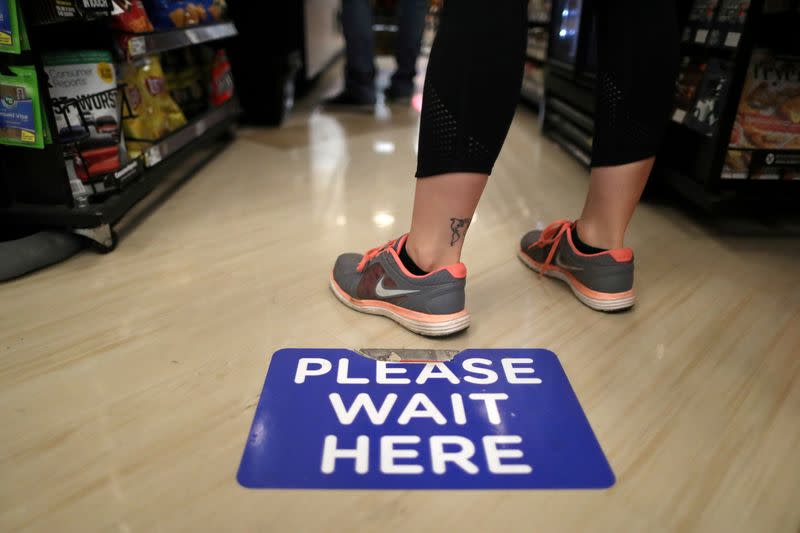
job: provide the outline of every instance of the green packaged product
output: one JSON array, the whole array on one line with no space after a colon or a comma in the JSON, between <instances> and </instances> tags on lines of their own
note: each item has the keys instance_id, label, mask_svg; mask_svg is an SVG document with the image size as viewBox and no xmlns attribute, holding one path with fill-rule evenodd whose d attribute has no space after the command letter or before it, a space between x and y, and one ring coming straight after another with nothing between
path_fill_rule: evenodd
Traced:
<instances>
[{"instance_id":1,"label":"green packaged product","mask_svg":"<svg viewBox=\"0 0 800 533\"><path fill-rule=\"evenodd\" d=\"M39 148L44 148L44 139L42 121L41 103L39 98L36 72L34 66L10 66L11 76L0 75L0 144Z\"/></svg>"},{"instance_id":2,"label":"green packaged product","mask_svg":"<svg viewBox=\"0 0 800 533\"><path fill-rule=\"evenodd\" d=\"M17 0L0 0L0 52L19 54L21 50L21 43L19 25L17 13L18 13Z\"/></svg>"}]
</instances>

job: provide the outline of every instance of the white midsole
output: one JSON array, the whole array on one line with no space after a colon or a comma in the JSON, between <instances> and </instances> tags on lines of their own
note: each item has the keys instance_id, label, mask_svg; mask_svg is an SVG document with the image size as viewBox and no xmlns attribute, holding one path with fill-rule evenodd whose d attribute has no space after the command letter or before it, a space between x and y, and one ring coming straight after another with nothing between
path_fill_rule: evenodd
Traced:
<instances>
[{"instance_id":1,"label":"white midsole","mask_svg":"<svg viewBox=\"0 0 800 533\"><path fill-rule=\"evenodd\" d=\"M352 302L342 294L332 278L330 282L330 287L335 296L344 304L351 309L369 314L384 316L389 318L395 321L404 327L416 333L427 336L444 336L452 334L467 328L470 324L470 316L468 313L453 319L445 321L432 323L408 318L383 307L366 305L357 305Z\"/></svg>"},{"instance_id":2,"label":"white midsole","mask_svg":"<svg viewBox=\"0 0 800 533\"><path fill-rule=\"evenodd\" d=\"M625 309L632 307L635 303L635 295L631 294L627 296L615 299L601 299L593 298L582 293L578 288L574 286L569 277L558 270L554 269L549 269L544 272L545 276L552 277L564 281L568 285L575 296L583 303L594 310L605 311L613 311ZM518 256L526 266L527 266L539 274L540 270L535 262L526 254L520 249Z\"/></svg>"}]
</instances>

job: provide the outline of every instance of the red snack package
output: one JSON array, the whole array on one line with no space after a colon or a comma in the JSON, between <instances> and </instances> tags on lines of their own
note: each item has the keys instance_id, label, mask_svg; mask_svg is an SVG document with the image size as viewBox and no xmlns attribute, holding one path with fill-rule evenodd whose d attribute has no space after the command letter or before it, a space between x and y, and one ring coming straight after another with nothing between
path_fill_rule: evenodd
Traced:
<instances>
[{"instance_id":1,"label":"red snack package","mask_svg":"<svg viewBox=\"0 0 800 533\"><path fill-rule=\"evenodd\" d=\"M212 67L210 84L211 88L210 93L211 104L214 106L219 106L231 99L234 92L234 86L230 63L224 50L220 48L216 53Z\"/></svg>"},{"instance_id":2,"label":"red snack package","mask_svg":"<svg viewBox=\"0 0 800 533\"><path fill-rule=\"evenodd\" d=\"M112 27L117 30L132 33L146 33L155 31L145 10L141 0L113 0L113 8Z\"/></svg>"}]
</instances>

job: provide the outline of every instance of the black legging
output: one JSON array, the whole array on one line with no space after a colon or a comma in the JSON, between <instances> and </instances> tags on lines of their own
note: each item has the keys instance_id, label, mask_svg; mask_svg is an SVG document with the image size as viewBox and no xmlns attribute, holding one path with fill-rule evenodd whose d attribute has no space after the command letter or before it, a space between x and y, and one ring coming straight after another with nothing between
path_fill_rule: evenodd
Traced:
<instances>
[{"instance_id":1,"label":"black legging","mask_svg":"<svg viewBox=\"0 0 800 533\"><path fill-rule=\"evenodd\" d=\"M446 0L441 14L440 25L430 56L423 95L417 178L452 172L490 173L507 134L520 94L527 38L527 2L523 0ZM617 165L641 160L655 155L666 125L671 107L678 62L678 35L674 0L596 0L598 67L592 166Z\"/></svg>"}]
</instances>

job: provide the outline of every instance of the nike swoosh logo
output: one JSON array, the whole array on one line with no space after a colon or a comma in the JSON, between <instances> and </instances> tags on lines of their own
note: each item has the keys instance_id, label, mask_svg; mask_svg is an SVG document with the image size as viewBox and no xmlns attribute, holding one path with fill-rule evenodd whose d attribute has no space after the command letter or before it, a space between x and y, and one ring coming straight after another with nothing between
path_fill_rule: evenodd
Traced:
<instances>
[{"instance_id":1,"label":"nike swoosh logo","mask_svg":"<svg viewBox=\"0 0 800 533\"><path fill-rule=\"evenodd\" d=\"M555 260L556 265L567 270L575 272L583 271L584 269L581 267L579 267L571 265L563 264L560 252L556 257L556 262Z\"/></svg>"},{"instance_id":2,"label":"nike swoosh logo","mask_svg":"<svg viewBox=\"0 0 800 533\"><path fill-rule=\"evenodd\" d=\"M404 295L411 294L419 292L419 290L409 290L389 289L385 287L383 283L386 276L382 276L378 282L375 288L375 293L378 297L385 298L389 298Z\"/></svg>"}]
</instances>

